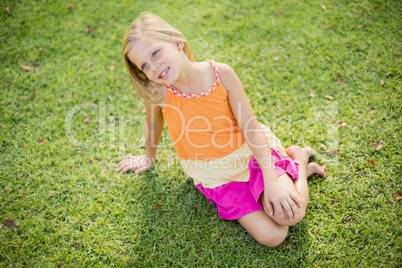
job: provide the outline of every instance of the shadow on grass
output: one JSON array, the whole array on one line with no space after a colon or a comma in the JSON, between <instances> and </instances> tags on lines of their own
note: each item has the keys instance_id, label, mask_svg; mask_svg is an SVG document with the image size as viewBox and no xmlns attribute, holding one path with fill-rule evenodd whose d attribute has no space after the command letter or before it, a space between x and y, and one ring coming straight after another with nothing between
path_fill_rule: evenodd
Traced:
<instances>
[{"instance_id":1,"label":"shadow on grass","mask_svg":"<svg viewBox=\"0 0 402 268\"><path fill-rule=\"evenodd\" d=\"M267 264L274 265L292 264L298 266L308 250L308 224L305 220L296 225L289 228L289 233L284 243L275 248L268 248L258 243L252 236L247 233L237 221L230 221L224 220L219 217L215 206L211 204L207 198L195 188L192 181L181 174L176 177L167 178L158 173L157 169L153 168L145 174L139 176L142 182L140 188L139 201L142 205L138 229L137 240L126 239L131 245L126 254L132 257L129 265L166 265L193 266L240 264L249 265ZM267 254L272 256L267 263ZM249 258L250 254L254 258Z\"/></svg>"}]
</instances>

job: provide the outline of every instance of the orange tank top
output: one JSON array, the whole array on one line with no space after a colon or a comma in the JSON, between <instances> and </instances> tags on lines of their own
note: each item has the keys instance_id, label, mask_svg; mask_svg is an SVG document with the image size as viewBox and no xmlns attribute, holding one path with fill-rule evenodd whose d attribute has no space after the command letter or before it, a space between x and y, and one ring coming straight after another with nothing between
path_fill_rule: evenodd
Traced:
<instances>
[{"instance_id":1,"label":"orange tank top","mask_svg":"<svg viewBox=\"0 0 402 268\"><path fill-rule=\"evenodd\" d=\"M204 92L196 94L184 94L166 85L167 90L166 103L162 110L166 124L176 151L180 159L185 160L202 161L207 162L230 154L242 146L246 141L236 120L229 105L227 92L220 80L218 69L212 61L208 61L211 65L215 72L215 83L210 89Z\"/></svg>"}]
</instances>

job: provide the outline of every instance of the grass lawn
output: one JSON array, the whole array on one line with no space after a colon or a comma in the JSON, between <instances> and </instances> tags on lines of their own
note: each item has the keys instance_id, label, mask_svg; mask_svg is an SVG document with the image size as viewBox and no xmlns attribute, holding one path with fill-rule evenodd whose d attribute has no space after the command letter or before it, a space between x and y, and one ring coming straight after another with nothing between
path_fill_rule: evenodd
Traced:
<instances>
[{"instance_id":1,"label":"grass lawn","mask_svg":"<svg viewBox=\"0 0 402 268\"><path fill-rule=\"evenodd\" d=\"M181 0L153 1L75 1L73 6L67 1L37 1L3 0L0 5L0 199L0 267L193 267L397 267L402 264L401 189L401 5L400 1L358 0L264 1L260 0L228 1ZM163 135L156 165L144 174L117 174L113 169L125 154L144 154L142 131L144 108L137 97L129 79L121 56L121 40L129 24L140 12L146 10L158 14L184 33L198 61L210 59L231 65L242 81L259 120L270 126L286 147L292 144L313 146L318 152L315 161L327 167L328 178L311 177L309 207L305 219L291 228L285 242L277 248L265 248L253 239L237 222L221 220L215 209L181 170L167 131ZM323 152L338 148L338 156Z\"/></svg>"}]
</instances>

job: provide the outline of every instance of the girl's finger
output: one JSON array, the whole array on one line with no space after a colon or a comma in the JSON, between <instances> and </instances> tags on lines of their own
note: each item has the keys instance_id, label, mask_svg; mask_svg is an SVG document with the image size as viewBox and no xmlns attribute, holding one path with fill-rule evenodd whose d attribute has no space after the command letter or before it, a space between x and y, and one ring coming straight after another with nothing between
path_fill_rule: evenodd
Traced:
<instances>
[{"instance_id":1,"label":"girl's finger","mask_svg":"<svg viewBox=\"0 0 402 268\"><path fill-rule=\"evenodd\" d=\"M271 202L270 201L269 199L267 203L266 201L265 203L267 207L266 210L268 211L266 211L269 216L272 216L274 213L273 207Z\"/></svg>"},{"instance_id":2,"label":"girl's finger","mask_svg":"<svg viewBox=\"0 0 402 268\"><path fill-rule=\"evenodd\" d=\"M117 172L121 172L125 167L124 163L120 165L116 170Z\"/></svg>"},{"instance_id":3,"label":"girl's finger","mask_svg":"<svg viewBox=\"0 0 402 268\"><path fill-rule=\"evenodd\" d=\"M293 203L293 200L289 198L288 200L288 204L289 204L293 212L294 216L294 218L297 218L297 207L295 203L294 201Z\"/></svg>"},{"instance_id":4,"label":"girl's finger","mask_svg":"<svg viewBox=\"0 0 402 268\"><path fill-rule=\"evenodd\" d=\"M116 171L119 172L124 166L125 162L123 161L121 161L116 168Z\"/></svg>"},{"instance_id":5,"label":"girl's finger","mask_svg":"<svg viewBox=\"0 0 402 268\"><path fill-rule=\"evenodd\" d=\"M122 169L120 173L123 174L129 170L127 168L123 168L125 169Z\"/></svg>"},{"instance_id":6,"label":"girl's finger","mask_svg":"<svg viewBox=\"0 0 402 268\"><path fill-rule=\"evenodd\" d=\"M120 161L116 166L116 168L120 167L120 166L123 162L125 160Z\"/></svg>"},{"instance_id":7,"label":"girl's finger","mask_svg":"<svg viewBox=\"0 0 402 268\"><path fill-rule=\"evenodd\" d=\"M116 167L120 167L122 164L126 162L126 160L130 159L131 157L131 155L128 155L126 156L118 163Z\"/></svg>"},{"instance_id":8,"label":"girl's finger","mask_svg":"<svg viewBox=\"0 0 402 268\"><path fill-rule=\"evenodd\" d=\"M117 168L120 168L127 162L124 160L120 162L117 166Z\"/></svg>"},{"instance_id":9,"label":"girl's finger","mask_svg":"<svg viewBox=\"0 0 402 268\"><path fill-rule=\"evenodd\" d=\"M121 173L123 174L124 173L129 172L127 171L134 169L129 167L131 166L126 166L122 171Z\"/></svg>"},{"instance_id":10,"label":"girl's finger","mask_svg":"<svg viewBox=\"0 0 402 268\"><path fill-rule=\"evenodd\" d=\"M130 162L125 161L121 166L119 169L120 169L122 174L126 172L131 169L132 169L129 163Z\"/></svg>"},{"instance_id":11,"label":"girl's finger","mask_svg":"<svg viewBox=\"0 0 402 268\"><path fill-rule=\"evenodd\" d=\"M137 174L139 174L147 170L149 168L145 167L143 167L138 169L134 172Z\"/></svg>"},{"instance_id":12,"label":"girl's finger","mask_svg":"<svg viewBox=\"0 0 402 268\"><path fill-rule=\"evenodd\" d=\"M298 206L300 209L302 206L302 201L301 203L300 198L295 195L291 193L290 192L290 197Z\"/></svg>"},{"instance_id":13,"label":"girl's finger","mask_svg":"<svg viewBox=\"0 0 402 268\"><path fill-rule=\"evenodd\" d=\"M285 220L285 215L281 204L279 203L275 203L274 206L275 214L276 212L278 216L279 214L279 217L283 223Z\"/></svg>"},{"instance_id":14,"label":"girl's finger","mask_svg":"<svg viewBox=\"0 0 402 268\"><path fill-rule=\"evenodd\" d=\"M122 159L124 160L129 159L133 157L132 155L127 155Z\"/></svg>"},{"instance_id":15,"label":"girl's finger","mask_svg":"<svg viewBox=\"0 0 402 268\"><path fill-rule=\"evenodd\" d=\"M284 210L285 214L285 218L289 219L291 221L293 218L293 212L287 201L285 200L282 204L282 206Z\"/></svg>"}]
</instances>

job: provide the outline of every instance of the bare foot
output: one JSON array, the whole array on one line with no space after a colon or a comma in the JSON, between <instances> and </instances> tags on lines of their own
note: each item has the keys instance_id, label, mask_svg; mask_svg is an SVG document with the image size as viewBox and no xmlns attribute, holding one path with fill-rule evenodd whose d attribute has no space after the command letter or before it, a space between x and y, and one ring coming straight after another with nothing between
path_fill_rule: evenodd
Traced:
<instances>
[{"instance_id":1,"label":"bare foot","mask_svg":"<svg viewBox=\"0 0 402 268\"><path fill-rule=\"evenodd\" d=\"M306 176L309 177L313 175L314 174L316 174L324 178L326 178L325 166L321 166L318 164L314 162L312 162L307 165L307 167Z\"/></svg>"},{"instance_id":2,"label":"bare foot","mask_svg":"<svg viewBox=\"0 0 402 268\"><path fill-rule=\"evenodd\" d=\"M304 162L306 165L307 163L309 158L313 156L314 154L314 150L310 147L306 146L308 147L300 148L299 146L291 145L293 146L289 146L286 150L286 154L290 157L297 162Z\"/></svg>"}]
</instances>

